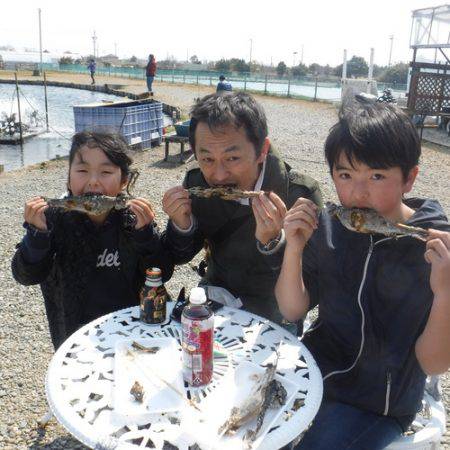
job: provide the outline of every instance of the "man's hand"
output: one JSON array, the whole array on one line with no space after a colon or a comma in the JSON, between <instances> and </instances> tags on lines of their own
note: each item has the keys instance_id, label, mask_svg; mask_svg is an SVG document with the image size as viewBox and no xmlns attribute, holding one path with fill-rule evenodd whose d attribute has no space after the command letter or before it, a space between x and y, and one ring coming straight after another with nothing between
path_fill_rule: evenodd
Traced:
<instances>
[{"instance_id":1,"label":"man's hand","mask_svg":"<svg viewBox=\"0 0 450 450\"><path fill-rule=\"evenodd\" d=\"M287 244L293 249L302 252L307 242L310 238L313 232L318 227L317 207L311 200L299 197L291 209L286 213L283 226L284 226L285 233Z\"/></svg>"},{"instance_id":2,"label":"man's hand","mask_svg":"<svg viewBox=\"0 0 450 450\"><path fill-rule=\"evenodd\" d=\"M149 224L152 223L155 217L155 214L151 205L149 201L143 198L135 198L128 201L127 204L129 208L136 216L137 220L135 226L136 230L140 229Z\"/></svg>"},{"instance_id":3,"label":"man's hand","mask_svg":"<svg viewBox=\"0 0 450 450\"><path fill-rule=\"evenodd\" d=\"M265 245L271 240L275 238L280 234L287 208L284 203L277 194L271 192L267 195L262 193L257 197L252 199L252 207L256 222L256 227L255 236L258 241Z\"/></svg>"},{"instance_id":4,"label":"man's hand","mask_svg":"<svg viewBox=\"0 0 450 450\"><path fill-rule=\"evenodd\" d=\"M48 206L45 200L41 197L35 197L30 200L26 202L25 206L24 215L24 220L29 224L42 231L47 231L48 228L46 218L44 213Z\"/></svg>"},{"instance_id":5,"label":"man's hand","mask_svg":"<svg viewBox=\"0 0 450 450\"><path fill-rule=\"evenodd\" d=\"M426 249L424 256L427 262L431 264L430 286L435 295L442 294L449 295L450 291L450 232L445 232L432 229L428 230L430 234L427 240Z\"/></svg>"},{"instance_id":6,"label":"man's hand","mask_svg":"<svg viewBox=\"0 0 450 450\"><path fill-rule=\"evenodd\" d=\"M188 191L182 186L177 186L165 192L162 202L163 208L164 211L178 228L185 230L189 229L191 225L191 219L192 209Z\"/></svg>"}]
</instances>

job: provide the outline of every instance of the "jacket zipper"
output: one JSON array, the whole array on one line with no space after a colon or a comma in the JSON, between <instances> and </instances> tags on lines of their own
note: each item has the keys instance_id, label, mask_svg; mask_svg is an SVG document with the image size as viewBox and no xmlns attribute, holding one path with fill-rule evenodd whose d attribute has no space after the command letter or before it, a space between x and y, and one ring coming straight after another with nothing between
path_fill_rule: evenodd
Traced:
<instances>
[{"instance_id":1,"label":"jacket zipper","mask_svg":"<svg viewBox=\"0 0 450 450\"><path fill-rule=\"evenodd\" d=\"M370 243L364 266L363 276L360 285L358 293L358 304L362 315L361 332L361 342L359 351L352 365L346 369L342 370L337 370L329 373L323 377L324 382L328 378L334 375L338 374L342 374L348 372L353 369L356 365L362 353L363 348L365 343L365 317L364 310L362 306L362 295L363 289L366 279L368 267L372 254L376 245L388 240L392 240L391 237L384 238L374 243L373 238L370 234ZM390 383L389 388L390 390Z\"/></svg>"},{"instance_id":2,"label":"jacket zipper","mask_svg":"<svg viewBox=\"0 0 450 450\"><path fill-rule=\"evenodd\" d=\"M348 372L353 369L356 365L362 353L365 341L365 317L364 310L362 304L362 294L366 279L368 267L372 254L374 247L373 239L370 235L370 244L367 255L365 261L362 279L359 288L357 302L361 312L361 339L360 348L358 353L354 361L351 366L343 370L337 370L329 373L323 377L324 382L328 378L334 375L338 374L342 374Z\"/></svg>"},{"instance_id":3,"label":"jacket zipper","mask_svg":"<svg viewBox=\"0 0 450 450\"><path fill-rule=\"evenodd\" d=\"M388 414L389 408L390 396L391 390L391 386L392 380L391 373L389 370L386 375L386 389L385 404L385 408L383 414L384 415L386 416Z\"/></svg>"}]
</instances>

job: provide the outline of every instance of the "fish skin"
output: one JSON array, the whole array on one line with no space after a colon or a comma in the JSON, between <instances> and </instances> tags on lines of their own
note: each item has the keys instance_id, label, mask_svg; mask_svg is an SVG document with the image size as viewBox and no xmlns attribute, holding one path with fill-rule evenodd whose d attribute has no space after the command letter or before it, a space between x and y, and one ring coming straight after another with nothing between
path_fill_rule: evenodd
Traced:
<instances>
[{"instance_id":1,"label":"fish skin","mask_svg":"<svg viewBox=\"0 0 450 450\"><path fill-rule=\"evenodd\" d=\"M54 199L44 198L44 199L50 207L57 208L61 208L68 211L77 211L93 215L100 215L113 209L124 209L127 207L126 203L129 198L123 195L120 195L116 197L112 197L103 195L82 195L80 196L72 196L59 199Z\"/></svg>"},{"instance_id":2,"label":"fish skin","mask_svg":"<svg viewBox=\"0 0 450 450\"><path fill-rule=\"evenodd\" d=\"M286 390L282 384L277 380L273 378L270 382L265 393L263 404L257 418L257 424L254 430L249 429L245 434L243 440L245 449L247 450L251 449L254 442L262 426L266 412L268 408L274 408L283 406L286 402L287 394Z\"/></svg>"},{"instance_id":3,"label":"fish skin","mask_svg":"<svg viewBox=\"0 0 450 450\"><path fill-rule=\"evenodd\" d=\"M328 202L325 207L326 211L332 216L336 217L342 224L343 226L352 231L369 234L381 234L390 237L409 236L424 241L429 234L427 230L417 227L409 226L404 224L391 222L387 220L372 209L352 208L347 208Z\"/></svg>"},{"instance_id":4,"label":"fish skin","mask_svg":"<svg viewBox=\"0 0 450 450\"><path fill-rule=\"evenodd\" d=\"M233 434L242 426L256 417L257 423L255 430L247 430L244 436L244 445L246 449L251 449L253 443L263 423L264 417L267 409L283 405L286 400L286 391L282 384L274 379L276 371L278 359L278 352L274 363L268 363L264 372L253 387L249 397L238 407L233 407L231 411L230 416L225 423L221 425L218 431L219 435L228 435Z\"/></svg>"},{"instance_id":5,"label":"fish skin","mask_svg":"<svg viewBox=\"0 0 450 450\"><path fill-rule=\"evenodd\" d=\"M267 191L247 191L238 189L234 187L229 186L219 187L203 188L198 186L187 189L190 194L202 198L209 198L216 197L220 198L224 200L237 200L241 199L259 197L260 194L263 193L267 195L271 192Z\"/></svg>"}]
</instances>

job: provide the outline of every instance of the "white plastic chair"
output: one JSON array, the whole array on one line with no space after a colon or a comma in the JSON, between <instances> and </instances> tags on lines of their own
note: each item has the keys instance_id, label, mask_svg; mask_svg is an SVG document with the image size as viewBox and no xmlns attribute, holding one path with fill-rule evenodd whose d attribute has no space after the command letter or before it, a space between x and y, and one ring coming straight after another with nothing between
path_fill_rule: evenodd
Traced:
<instances>
[{"instance_id":1,"label":"white plastic chair","mask_svg":"<svg viewBox=\"0 0 450 450\"><path fill-rule=\"evenodd\" d=\"M423 405L422 411L418 413L411 427L411 433L402 436L387 447L386 450L439 450L441 439L446 430L446 419L445 408L440 398L439 379L436 375L427 379L424 397L422 401Z\"/></svg>"}]
</instances>

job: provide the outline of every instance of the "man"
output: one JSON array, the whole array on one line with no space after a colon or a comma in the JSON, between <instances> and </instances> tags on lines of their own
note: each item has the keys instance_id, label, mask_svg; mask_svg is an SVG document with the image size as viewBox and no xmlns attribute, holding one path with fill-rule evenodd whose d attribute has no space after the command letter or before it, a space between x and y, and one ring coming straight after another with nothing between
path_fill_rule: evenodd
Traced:
<instances>
[{"instance_id":1,"label":"man","mask_svg":"<svg viewBox=\"0 0 450 450\"><path fill-rule=\"evenodd\" d=\"M216 88L216 92L227 91L232 91L232 87L230 83L231 82L226 81L226 79L224 75L220 75L219 79L219 83L218 83Z\"/></svg>"},{"instance_id":2,"label":"man","mask_svg":"<svg viewBox=\"0 0 450 450\"><path fill-rule=\"evenodd\" d=\"M200 284L222 288L220 292L228 292L242 301L244 309L280 323L281 319L274 295L274 289L283 255L284 239L282 224L286 209L291 207L298 197L309 198L321 206L321 193L316 181L291 169L280 157L272 147L268 136L266 119L263 109L250 95L240 92L207 95L192 108L189 139L199 166L187 172L183 185L168 189L163 198L163 209L170 216L164 238L177 264L189 262L207 243L207 271ZM243 190L263 190L271 194L262 193L249 204L249 200L229 201L218 198L206 198L190 197L186 188L197 186L206 188L226 185ZM208 288L208 296L214 299L218 290Z\"/></svg>"},{"instance_id":3,"label":"man","mask_svg":"<svg viewBox=\"0 0 450 450\"><path fill-rule=\"evenodd\" d=\"M156 72L156 67L157 69L155 58L153 54L149 54L148 62L146 68L146 77L148 92L153 96L152 86Z\"/></svg>"}]
</instances>

